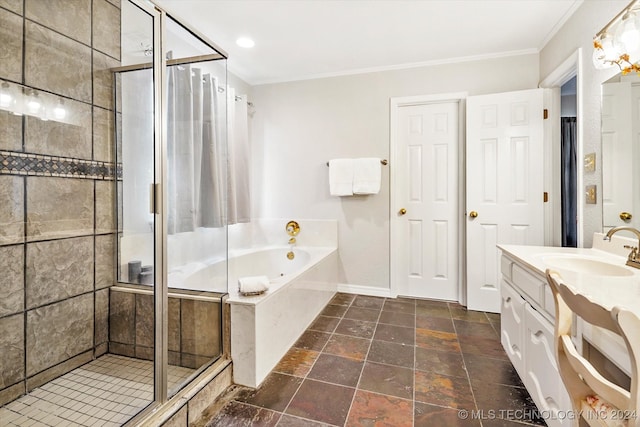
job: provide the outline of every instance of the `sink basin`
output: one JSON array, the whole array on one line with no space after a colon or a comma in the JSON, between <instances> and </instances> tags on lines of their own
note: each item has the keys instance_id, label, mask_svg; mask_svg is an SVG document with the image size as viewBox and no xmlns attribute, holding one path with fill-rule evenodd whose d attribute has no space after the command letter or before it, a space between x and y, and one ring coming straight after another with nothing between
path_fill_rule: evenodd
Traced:
<instances>
[{"instance_id":1,"label":"sink basin","mask_svg":"<svg viewBox=\"0 0 640 427\"><path fill-rule=\"evenodd\" d=\"M590 257L570 255L550 255L542 258L543 262L552 268L564 269L580 273L601 276L615 276L619 277L628 276L632 276L634 273L626 267L606 262Z\"/></svg>"}]
</instances>

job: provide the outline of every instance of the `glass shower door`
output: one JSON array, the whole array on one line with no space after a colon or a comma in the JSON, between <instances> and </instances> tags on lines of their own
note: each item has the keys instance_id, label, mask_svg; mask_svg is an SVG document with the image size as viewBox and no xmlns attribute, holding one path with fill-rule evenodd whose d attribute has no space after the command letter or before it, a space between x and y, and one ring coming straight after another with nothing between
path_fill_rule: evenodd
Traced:
<instances>
[{"instance_id":1,"label":"glass shower door","mask_svg":"<svg viewBox=\"0 0 640 427\"><path fill-rule=\"evenodd\" d=\"M109 342L109 352L117 362L114 370L122 372L136 398L130 416L159 399L155 373L157 369L156 344L156 314L157 250L160 246L154 193L158 179L158 173L156 147L160 145L159 136L156 129L159 110L154 84L157 78L158 66L154 51L160 49L157 34L161 14L154 8L143 2L129 0L121 2L121 66L113 70L116 113L116 118L117 212L117 260L116 285L110 289Z\"/></svg>"},{"instance_id":2,"label":"glass shower door","mask_svg":"<svg viewBox=\"0 0 640 427\"><path fill-rule=\"evenodd\" d=\"M165 48L167 53L166 82L166 144L167 254L169 395L173 394L222 354L222 296L227 293L227 236L226 205L227 183L226 126L226 59L211 45L168 16L166 28ZM191 370L190 378L182 379L172 373Z\"/></svg>"},{"instance_id":3,"label":"glass shower door","mask_svg":"<svg viewBox=\"0 0 640 427\"><path fill-rule=\"evenodd\" d=\"M147 403L154 403L146 413L164 403L222 355L222 300L227 291L227 240L226 197L227 193L226 126L226 57L211 44L147 1L127 0L122 2L122 66L115 70L117 115L116 124L118 177L117 195L118 217L117 284L111 289L110 352L122 357L124 362L144 367L139 371L150 380L139 388Z\"/></svg>"}]
</instances>

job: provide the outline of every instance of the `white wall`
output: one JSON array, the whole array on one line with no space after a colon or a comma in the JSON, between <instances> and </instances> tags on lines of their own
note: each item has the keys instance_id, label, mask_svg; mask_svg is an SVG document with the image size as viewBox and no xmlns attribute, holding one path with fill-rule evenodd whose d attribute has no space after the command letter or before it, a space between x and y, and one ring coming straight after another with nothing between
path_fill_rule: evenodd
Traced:
<instances>
[{"instance_id":1,"label":"white wall","mask_svg":"<svg viewBox=\"0 0 640 427\"><path fill-rule=\"evenodd\" d=\"M290 218L338 219L340 283L381 288L389 288L389 174L393 164L383 168L383 185L379 195L342 198L329 196L327 160L340 157L389 157L389 98L394 97L460 92L472 95L536 88L539 80L539 55L532 54L463 63L258 86L253 87L253 100L257 109L251 121L252 130L253 216L264 218Z\"/></svg>"},{"instance_id":2,"label":"white wall","mask_svg":"<svg viewBox=\"0 0 640 427\"><path fill-rule=\"evenodd\" d=\"M584 1L582 5L545 47L540 54L540 75L543 79L553 71L567 58L579 48L583 49L581 68L582 72L581 76L582 98L577 108L582 111L583 145L583 153L596 152L596 172L584 174L584 185L598 185L598 203L594 205L584 205L583 246L591 247L593 232L602 230L602 190L601 167L600 105L601 83L617 73L617 68L606 70L596 70L592 63L592 42L594 35L628 4L628 0L609 0L607 1ZM578 158L578 164L583 163Z\"/></svg>"}]
</instances>

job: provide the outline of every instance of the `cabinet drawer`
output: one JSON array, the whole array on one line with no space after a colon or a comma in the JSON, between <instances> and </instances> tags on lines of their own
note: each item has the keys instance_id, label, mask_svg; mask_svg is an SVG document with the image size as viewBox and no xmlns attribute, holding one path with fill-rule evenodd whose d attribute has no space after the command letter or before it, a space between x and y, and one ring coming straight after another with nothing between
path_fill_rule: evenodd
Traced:
<instances>
[{"instance_id":1,"label":"cabinet drawer","mask_svg":"<svg viewBox=\"0 0 640 427\"><path fill-rule=\"evenodd\" d=\"M523 343L524 325L524 313L525 301L506 281L502 280L501 283L501 343L514 367L522 379L524 377Z\"/></svg>"},{"instance_id":2,"label":"cabinet drawer","mask_svg":"<svg viewBox=\"0 0 640 427\"><path fill-rule=\"evenodd\" d=\"M512 282L530 297L531 297L533 302L541 305L542 301L542 291L545 282L529 273L524 269L515 263L512 267Z\"/></svg>"},{"instance_id":3,"label":"cabinet drawer","mask_svg":"<svg viewBox=\"0 0 640 427\"><path fill-rule=\"evenodd\" d=\"M526 387L539 410L555 415L566 414L571 408L570 400L557 369L554 346L554 326L531 307L527 304L525 308L525 334L524 338L525 374L523 381ZM567 418L553 416L546 420L550 427L557 426L569 426L571 421Z\"/></svg>"},{"instance_id":4,"label":"cabinet drawer","mask_svg":"<svg viewBox=\"0 0 640 427\"><path fill-rule=\"evenodd\" d=\"M512 271L511 271L513 263L510 259L502 255L501 260L501 272L503 276L509 280L513 279L512 278Z\"/></svg>"}]
</instances>

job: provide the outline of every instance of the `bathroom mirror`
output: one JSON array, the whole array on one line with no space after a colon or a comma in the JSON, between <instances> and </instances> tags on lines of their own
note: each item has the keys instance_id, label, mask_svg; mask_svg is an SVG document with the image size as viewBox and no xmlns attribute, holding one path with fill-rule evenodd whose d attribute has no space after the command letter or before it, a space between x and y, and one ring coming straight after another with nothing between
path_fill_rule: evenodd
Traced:
<instances>
[{"instance_id":1,"label":"bathroom mirror","mask_svg":"<svg viewBox=\"0 0 640 427\"><path fill-rule=\"evenodd\" d=\"M633 73L626 75L618 74L602 84L601 127L602 137L602 188L603 210L603 230L607 230L613 227L627 225L638 229L640 225L640 148L640 77Z\"/></svg>"}]
</instances>

